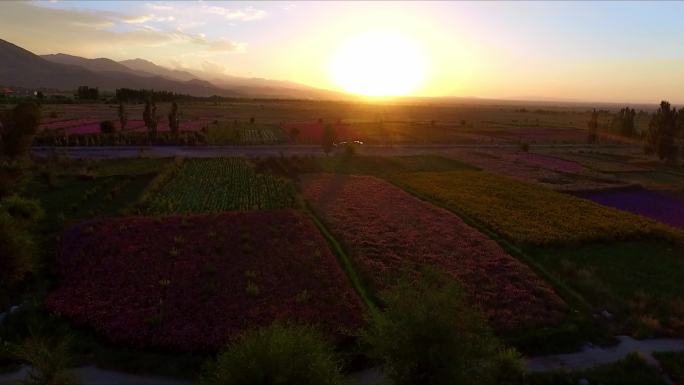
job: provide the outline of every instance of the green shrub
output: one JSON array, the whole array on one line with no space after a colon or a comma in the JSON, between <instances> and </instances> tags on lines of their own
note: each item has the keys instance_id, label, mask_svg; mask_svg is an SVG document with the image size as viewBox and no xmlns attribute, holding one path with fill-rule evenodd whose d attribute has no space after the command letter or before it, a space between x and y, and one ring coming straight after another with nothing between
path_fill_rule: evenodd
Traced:
<instances>
[{"instance_id":1,"label":"green shrub","mask_svg":"<svg viewBox=\"0 0 684 385\"><path fill-rule=\"evenodd\" d=\"M518 383L522 376L522 367L515 351L504 349L492 333L482 315L468 305L461 290L455 283L433 273L429 273L416 283L401 282L393 289L381 293L380 297L386 307L383 312L372 320L368 329L362 336L363 341L370 345L372 357L382 361L384 370L396 385L437 385Z\"/></svg>"},{"instance_id":2,"label":"green shrub","mask_svg":"<svg viewBox=\"0 0 684 385\"><path fill-rule=\"evenodd\" d=\"M67 337L58 339L43 337L33 335L19 345L14 345L6 343L2 346L2 350L11 357L30 365L30 368L25 379L20 383L26 385L74 385L78 383L74 376L70 374L67 370L72 361L71 350L71 339Z\"/></svg>"},{"instance_id":3,"label":"green shrub","mask_svg":"<svg viewBox=\"0 0 684 385\"><path fill-rule=\"evenodd\" d=\"M4 159L0 159L0 198L19 190L26 180L25 165L18 161Z\"/></svg>"},{"instance_id":4,"label":"green shrub","mask_svg":"<svg viewBox=\"0 0 684 385\"><path fill-rule=\"evenodd\" d=\"M217 360L207 367L200 381L202 385L330 385L344 384L344 380L339 370L340 365L335 356L332 345L325 341L322 335L310 327L289 325L289 326L276 323L268 327L245 333L229 346L228 350L218 356Z\"/></svg>"},{"instance_id":5,"label":"green shrub","mask_svg":"<svg viewBox=\"0 0 684 385\"><path fill-rule=\"evenodd\" d=\"M35 268L35 247L31 232L32 228L43 215L43 211L36 202L15 196L11 196L0 201L0 290L8 289L21 282L26 275Z\"/></svg>"}]
</instances>

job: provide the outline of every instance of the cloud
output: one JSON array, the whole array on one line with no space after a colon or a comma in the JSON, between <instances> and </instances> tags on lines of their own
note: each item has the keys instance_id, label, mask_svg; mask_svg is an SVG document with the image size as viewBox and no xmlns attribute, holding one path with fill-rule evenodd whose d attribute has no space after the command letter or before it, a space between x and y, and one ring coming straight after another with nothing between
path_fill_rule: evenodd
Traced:
<instances>
[{"instance_id":1,"label":"cloud","mask_svg":"<svg viewBox=\"0 0 684 385\"><path fill-rule=\"evenodd\" d=\"M124 52L133 52L146 51L146 47L164 47L173 48L170 52L195 54L239 52L245 49L245 44L223 38L213 39L201 34L192 34L158 25L151 26L145 23L154 22L172 22L177 18L173 15L158 16L153 14L138 16L126 15L114 12L96 12L83 10L63 9L41 6L25 2L8 2L1 5L0 20L3 38L37 53L53 53L60 52L91 57L100 55L111 56L113 51Z\"/></svg>"},{"instance_id":2,"label":"cloud","mask_svg":"<svg viewBox=\"0 0 684 385\"><path fill-rule=\"evenodd\" d=\"M250 21L257 20L263 18L266 14L265 10L255 9L250 7L245 9L231 9L218 6L206 6L205 10L209 13L221 16L228 20L241 21Z\"/></svg>"},{"instance_id":3,"label":"cloud","mask_svg":"<svg viewBox=\"0 0 684 385\"><path fill-rule=\"evenodd\" d=\"M152 19L154 17L151 15L143 15L139 16L128 16L121 18L121 21L128 24L139 24L144 23Z\"/></svg>"}]
</instances>

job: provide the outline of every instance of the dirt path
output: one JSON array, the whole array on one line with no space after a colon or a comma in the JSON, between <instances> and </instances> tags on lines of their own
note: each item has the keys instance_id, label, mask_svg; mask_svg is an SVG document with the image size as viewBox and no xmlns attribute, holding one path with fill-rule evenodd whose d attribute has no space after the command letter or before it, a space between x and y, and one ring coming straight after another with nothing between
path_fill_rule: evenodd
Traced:
<instances>
[{"instance_id":1,"label":"dirt path","mask_svg":"<svg viewBox=\"0 0 684 385\"><path fill-rule=\"evenodd\" d=\"M586 346L582 351L574 353L534 357L527 359L527 367L530 372L539 372L563 369L572 370L577 370L586 369L594 366L611 363L624 358L631 353L636 352L641 353L646 360L653 365L658 365L657 361L653 358L652 353L656 352L675 351L684 351L684 339L659 339L637 340L627 336L618 336L619 343L615 346L604 348L597 347L590 345Z\"/></svg>"}]
</instances>

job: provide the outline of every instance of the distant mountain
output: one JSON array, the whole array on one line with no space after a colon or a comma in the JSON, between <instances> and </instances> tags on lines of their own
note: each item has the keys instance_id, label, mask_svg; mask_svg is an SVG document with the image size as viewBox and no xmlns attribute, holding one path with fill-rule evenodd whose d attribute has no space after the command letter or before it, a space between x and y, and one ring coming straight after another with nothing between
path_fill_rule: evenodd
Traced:
<instances>
[{"instance_id":1,"label":"distant mountain","mask_svg":"<svg viewBox=\"0 0 684 385\"><path fill-rule=\"evenodd\" d=\"M80 63L80 65L58 63L47 60L13 44L0 39L0 85L31 88L51 88L63 90L74 90L81 85L85 85L111 91L124 87L137 89L141 88L170 91L198 96L207 96L216 95L234 97L245 96L234 91L220 88L206 82L196 81L177 81L158 76L143 76L139 74L111 69L118 69L107 59L88 59L60 56L55 60L60 60ZM98 71L88 70L98 67Z\"/></svg>"},{"instance_id":2,"label":"distant mountain","mask_svg":"<svg viewBox=\"0 0 684 385\"><path fill-rule=\"evenodd\" d=\"M125 60L118 62L122 65L132 70L146 73L181 81L189 81L200 77L189 72L181 70L175 70L160 66L150 61L138 58L137 59Z\"/></svg>"},{"instance_id":3,"label":"distant mountain","mask_svg":"<svg viewBox=\"0 0 684 385\"><path fill-rule=\"evenodd\" d=\"M216 74L205 72L170 69L143 59L126 60L119 62L106 58L91 59L60 53L40 56L6 41L0 39L0 85L30 88L49 88L63 90L73 90L82 85L113 91L118 88L150 89L170 91L198 96L210 96L215 95L231 97L270 98L323 99L335 100L348 99L348 95L338 92L310 87L292 82L258 78L248 78Z\"/></svg>"},{"instance_id":4,"label":"distant mountain","mask_svg":"<svg viewBox=\"0 0 684 385\"><path fill-rule=\"evenodd\" d=\"M56 54L40 55L40 57L54 63L79 66L93 72L119 72L132 74L141 76L152 77L156 75L142 71L137 71L113 60L106 58L87 59L87 58L60 53Z\"/></svg>"}]
</instances>

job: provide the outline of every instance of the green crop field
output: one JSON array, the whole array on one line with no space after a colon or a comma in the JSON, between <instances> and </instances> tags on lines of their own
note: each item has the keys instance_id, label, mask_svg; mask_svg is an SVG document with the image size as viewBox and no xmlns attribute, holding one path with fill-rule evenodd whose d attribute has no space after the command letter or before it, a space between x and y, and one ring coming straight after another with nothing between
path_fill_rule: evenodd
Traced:
<instances>
[{"instance_id":1,"label":"green crop field","mask_svg":"<svg viewBox=\"0 0 684 385\"><path fill-rule=\"evenodd\" d=\"M193 159L182 162L177 171L149 202L145 211L150 214L191 213L216 212L234 210L270 209L293 207L295 203L294 194L294 187L289 183L277 177L257 173L244 159L236 158L220 158L216 159Z\"/></svg>"}]
</instances>

